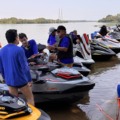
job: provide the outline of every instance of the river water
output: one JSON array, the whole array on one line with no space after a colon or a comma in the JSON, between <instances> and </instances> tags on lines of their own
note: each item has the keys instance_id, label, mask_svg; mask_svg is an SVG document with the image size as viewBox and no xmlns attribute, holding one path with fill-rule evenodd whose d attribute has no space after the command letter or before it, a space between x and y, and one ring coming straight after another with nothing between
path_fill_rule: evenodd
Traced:
<instances>
[{"instance_id":1,"label":"river water","mask_svg":"<svg viewBox=\"0 0 120 120\"><path fill-rule=\"evenodd\" d=\"M20 32L26 33L29 39L34 39L39 43L41 43L46 44L47 42L49 29L50 27L54 27L56 28L60 25L62 24L0 24L0 43L1 41L2 45L5 45L7 43L5 37L5 32L9 29L17 29L19 34L20 33L22 33ZM104 23L90 22L81 22L79 23L65 23L61 25L64 25L67 29L67 31L68 33L72 31L73 30L77 30L80 35L82 35L84 33L90 34L93 31L98 30L98 27L94 27L95 25L100 26Z\"/></svg>"},{"instance_id":2,"label":"river water","mask_svg":"<svg viewBox=\"0 0 120 120\"><path fill-rule=\"evenodd\" d=\"M100 104L103 108L105 104L109 101L113 99L116 95L116 88L118 83L120 83L120 54L119 54L115 57L114 57L110 60L109 61L97 62L92 66L90 76L89 74L90 79L94 81L96 84L94 88L94 89L89 92L89 96L87 96L82 100L74 104L68 106L62 105L56 105L44 106L43 109L51 116L52 120L98 120L96 119L96 115L98 116L102 116L103 114L97 109L96 104ZM30 24L16 25L12 25L6 24L8 25L0 25L0 41L4 46L6 43L6 41L4 35L7 29L17 29L19 33L22 32L26 33L27 34L29 39L34 39L38 42L46 44L47 42L48 35L48 31L49 27L56 27L60 24ZM68 23L62 24L66 26L68 32L72 31L74 29L78 30L78 33L82 35L83 33L87 33L89 34L94 31L99 29L99 26L103 25L101 24L103 23L91 22L83 22L79 23ZM111 111L114 112L116 111L112 111L112 108L111 107ZM97 26L97 27L94 26L98 25Z\"/></svg>"}]
</instances>

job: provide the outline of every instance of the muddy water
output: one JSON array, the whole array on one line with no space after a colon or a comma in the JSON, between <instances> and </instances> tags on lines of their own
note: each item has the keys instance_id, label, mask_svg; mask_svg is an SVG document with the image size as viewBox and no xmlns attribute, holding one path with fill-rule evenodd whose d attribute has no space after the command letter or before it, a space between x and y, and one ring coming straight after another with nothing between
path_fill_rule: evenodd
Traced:
<instances>
[{"instance_id":1,"label":"muddy water","mask_svg":"<svg viewBox=\"0 0 120 120\"><path fill-rule=\"evenodd\" d=\"M116 94L116 87L119 82L120 84L120 54L118 54L118 56L111 59L111 60L103 62L96 62L95 65L92 66L92 70L90 76L91 80L93 80L96 84L96 85L93 90L91 90L88 96L87 96L82 100L77 103L67 106L60 104L62 105L53 105L55 104L48 106L44 107L43 109L51 116L52 120L98 120L94 117L97 113L99 117L100 114L101 116L101 112L96 108L96 104L103 105L101 104L105 103L110 100L114 98Z\"/></svg>"}]
</instances>

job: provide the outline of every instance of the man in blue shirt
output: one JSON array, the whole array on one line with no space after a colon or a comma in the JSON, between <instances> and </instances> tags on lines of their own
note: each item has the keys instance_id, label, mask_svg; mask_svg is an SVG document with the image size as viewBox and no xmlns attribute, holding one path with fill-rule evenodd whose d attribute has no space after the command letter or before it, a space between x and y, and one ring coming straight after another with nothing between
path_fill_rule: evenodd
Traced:
<instances>
[{"instance_id":1,"label":"man in blue shirt","mask_svg":"<svg viewBox=\"0 0 120 120\"><path fill-rule=\"evenodd\" d=\"M30 72L27 61L25 54L22 48L17 46L19 43L18 39L17 30L11 29L7 31L5 35L8 42L8 44L1 49L0 52L0 72L2 75L4 79L6 84L7 84L9 88L9 92L13 95L18 96L18 89L20 89L20 90L26 98L28 102L29 103L33 105L34 105L34 100L31 88L30 89L31 79Z\"/></svg>"},{"instance_id":2,"label":"man in blue shirt","mask_svg":"<svg viewBox=\"0 0 120 120\"><path fill-rule=\"evenodd\" d=\"M72 67L73 63L73 44L71 40L66 34L66 28L63 26L58 26L57 31L58 35L60 39L60 41L58 47L54 48L57 50L58 50L58 52L57 56L59 61L64 65L68 67Z\"/></svg>"},{"instance_id":3,"label":"man in blue shirt","mask_svg":"<svg viewBox=\"0 0 120 120\"><path fill-rule=\"evenodd\" d=\"M32 40L34 39L28 41L28 39L26 35L27 34L21 33L19 35L19 40L20 40L22 44L21 48L22 47L25 52L26 57L28 58L34 56L36 56L38 53L38 47L35 41L36 40Z\"/></svg>"}]
</instances>

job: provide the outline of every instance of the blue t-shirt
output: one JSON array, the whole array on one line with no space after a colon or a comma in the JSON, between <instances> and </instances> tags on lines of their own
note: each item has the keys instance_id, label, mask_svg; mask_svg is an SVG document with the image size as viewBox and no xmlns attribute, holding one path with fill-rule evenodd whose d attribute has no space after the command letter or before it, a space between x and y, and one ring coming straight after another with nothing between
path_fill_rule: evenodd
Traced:
<instances>
[{"instance_id":1,"label":"blue t-shirt","mask_svg":"<svg viewBox=\"0 0 120 120\"><path fill-rule=\"evenodd\" d=\"M29 48L29 49L24 48L26 47L20 46L24 49L26 57L28 58L32 56L33 55L38 53L38 47L35 41L36 40L31 39L33 40L29 40L28 43L30 47Z\"/></svg>"},{"instance_id":2,"label":"blue t-shirt","mask_svg":"<svg viewBox=\"0 0 120 120\"><path fill-rule=\"evenodd\" d=\"M29 68L25 54L22 48L17 46L18 45L13 44L9 44L7 45L0 50L0 72L2 75L5 81L8 86L12 86L15 87L24 85L31 81L30 69Z\"/></svg>"},{"instance_id":3,"label":"blue t-shirt","mask_svg":"<svg viewBox=\"0 0 120 120\"><path fill-rule=\"evenodd\" d=\"M48 41L47 41L49 45L54 45L56 42L56 37L53 35L49 35Z\"/></svg>"},{"instance_id":4,"label":"blue t-shirt","mask_svg":"<svg viewBox=\"0 0 120 120\"><path fill-rule=\"evenodd\" d=\"M63 47L68 48L70 44L70 42L69 38L65 36L62 40L62 41L59 46L59 47ZM61 62L65 64L69 64L73 63L73 58L63 58L65 59L60 59L60 63Z\"/></svg>"}]
</instances>

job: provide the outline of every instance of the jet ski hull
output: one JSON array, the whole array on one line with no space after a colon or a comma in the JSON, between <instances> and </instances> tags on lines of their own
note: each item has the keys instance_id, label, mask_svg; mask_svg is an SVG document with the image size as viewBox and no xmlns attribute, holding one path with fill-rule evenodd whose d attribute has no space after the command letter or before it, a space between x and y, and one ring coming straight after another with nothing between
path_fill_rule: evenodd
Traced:
<instances>
[{"instance_id":1,"label":"jet ski hull","mask_svg":"<svg viewBox=\"0 0 120 120\"><path fill-rule=\"evenodd\" d=\"M83 65L88 68L92 68L90 67L94 64L92 63L82 62ZM78 63L74 63L73 66L75 67L79 67L79 64Z\"/></svg>"},{"instance_id":2,"label":"jet ski hull","mask_svg":"<svg viewBox=\"0 0 120 120\"><path fill-rule=\"evenodd\" d=\"M75 67L80 66L81 62L85 67L89 68L95 63L94 60L91 59L87 60L81 58L77 56L75 57L74 58L74 62L73 66L77 66Z\"/></svg>"},{"instance_id":3,"label":"jet ski hull","mask_svg":"<svg viewBox=\"0 0 120 120\"><path fill-rule=\"evenodd\" d=\"M36 103L45 102L49 102L53 101L64 102L69 100L70 102L73 101L73 102L77 101L81 99L88 94L89 90L93 89L93 88L95 85L95 83L90 81L90 79L81 75L79 78L69 79L64 79L60 77L58 77L49 72L44 72L46 73L39 71L34 71L30 73L32 74L31 75L33 80L32 90L34 95L35 101ZM0 90L8 90L8 89L7 85L3 84L0 85ZM23 97L21 93L20 95L22 97Z\"/></svg>"},{"instance_id":4,"label":"jet ski hull","mask_svg":"<svg viewBox=\"0 0 120 120\"><path fill-rule=\"evenodd\" d=\"M91 42L91 46L92 58L96 61L102 61L111 59L112 57L116 55L114 51L113 51L104 44L99 42L98 40L94 40Z\"/></svg>"},{"instance_id":5,"label":"jet ski hull","mask_svg":"<svg viewBox=\"0 0 120 120\"><path fill-rule=\"evenodd\" d=\"M39 110L39 109L31 105L26 103L24 100L19 97L16 97L10 94L8 90L8 86L4 84L0 84L0 110L0 119L18 120L32 120L30 119L35 120L51 120L51 119L48 114L43 111L44 110ZM1 89L1 88L5 88L3 89Z\"/></svg>"},{"instance_id":6,"label":"jet ski hull","mask_svg":"<svg viewBox=\"0 0 120 120\"><path fill-rule=\"evenodd\" d=\"M116 31L112 32L108 35L112 36L110 37L117 40L120 42L120 32L114 32Z\"/></svg>"},{"instance_id":7,"label":"jet ski hull","mask_svg":"<svg viewBox=\"0 0 120 120\"><path fill-rule=\"evenodd\" d=\"M90 72L90 70L84 66L80 67L79 66L77 67L78 66L73 66L73 69L77 70L84 76L88 76Z\"/></svg>"},{"instance_id":8,"label":"jet ski hull","mask_svg":"<svg viewBox=\"0 0 120 120\"><path fill-rule=\"evenodd\" d=\"M76 79L69 80L63 79L59 77L55 77L55 76L51 74L47 74L49 75L46 75L42 77L42 75L39 79L38 77L38 81L34 82L32 89L33 93L34 93L35 101L36 103L41 102L48 102L55 101L64 102L69 100L70 101L77 101L81 99L88 94L89 90L93 89L93 88L95 85L95 83L90 81L88 78L83 76L83 77Z\"/></svg>"},{"instance_id":9,"label":"jet ski hull","mask_svg":"<svg viewBox=\"0 0 120 120\"><path fill-rule=\"evenodd\" d=\"M104 44L117 54L118 53L120 52L120 42L119 42L115 39L103 38L105 39L101 40L98 41Z\"/></svg>"},{"instance_id":10,"label":"jet ski hull","mask_svg":"<svg viewBox=\"0 0 120 120\"><path fill-rule=\"evenodd\" d=\"M92 58L96 61L105 61L109 60L114 56L112 55L92 55Z\"/></svg>"},{"instance_id":11,"label":"jet ski hull","mask_svg":"<svg viewBox=\"0 0 120 120\"><path fill-rule=\"evenodd\" d=\"M62 102L66 103L70 102L68 103L73 103L79 101L81 99L83 99L87 94L88 96L89 90L93 89L93 88L95 84L96 83L89 83L89 85L78 85L77 87L73 88L70 89L62 92L61 91L57 92L59 91L55 92L49 92L43 93L37 92L33 92L34 94L35 101L36 103L45 102ZM53 89L55 89L54 87Z\"/></svg>"},{"instance_id":12,"label":"jet ski hull","mask_svg":"<svg viewBox=\"0 0 120 120\"><path fill-rule=\"evenodd\" d=\"M116 46L115 48L113 47L109 48L117 54L120 52L120 47L117 48Z\"/></svg>"},{"instance_id":13,"label":"jet ski hull","mask_svg":"<svg viewBox=\"0 0 120 120\"><path fill-rule=\"evenodd\" d=\"M29 105L31 108L33 112L32 113L32 114L25 116L17 118L12 118L12 120L32 120L30 119L35 120L36 120L37 117L37 120L51 120L50 116L42 110L36 108L30 105ZM40 114L39 115L39 113L40 113ZM38 117L39 116L41 117Z\"/></svg>"},{"instance_id":14,"label":"jet ski hull","mask_svg":"<svg viewBox=\"0 0 120 120\"><path fill-rule=\"evenodd\" d=\"M38 81L38 82L33 84L32 90L34 95L35 103L52 102L56 101L57 102L67 102L71 103L76 102L83 98L89 93L89 90L93 89L93 88L95 85L95 83L88 81L90 82L85 81L87 82L79 83L75 82L75 83L74 85L74 81L71 81L69 85L69 82L65 83L66 84L62 83L56 83L48 81L46 82L42 81ZM3 91L8 91L8 89L7 85L3 84L0 84L0 90ZM19 93L20 97L24 98L24 97L21 93L20 95Z\"/></svg>"}]
</instances>

